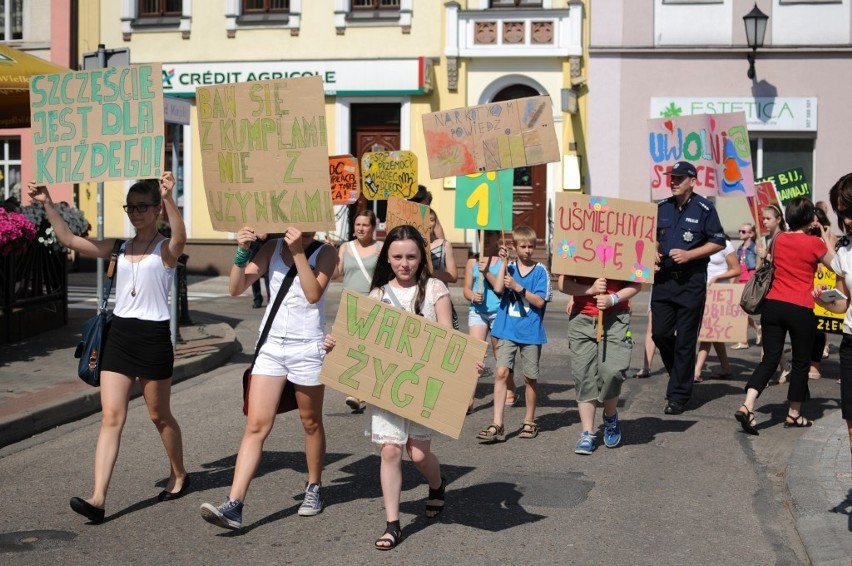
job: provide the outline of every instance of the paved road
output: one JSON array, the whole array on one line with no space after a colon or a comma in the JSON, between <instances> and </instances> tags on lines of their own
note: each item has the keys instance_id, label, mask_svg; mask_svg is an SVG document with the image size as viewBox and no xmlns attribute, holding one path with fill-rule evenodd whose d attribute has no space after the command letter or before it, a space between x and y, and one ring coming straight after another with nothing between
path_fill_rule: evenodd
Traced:
<instances>
[{"instance_id":1,"label":"paved road","mask_svg":"<svg viewBox=\"0 0 852 566\"><path fill-rule=\"evenodd\" d=\"M218 296L222 281L194 282L193 291L212 295L192 304L193 310L231 323L244 350L227 365L175 386L172 404L184 430L188 468L193 472L193 491L182 500L158 504L155 497L168 472L160 443L140 400L133 401L108 502L108 521L99 526L87 525L67 507L69 496L88 494L99 417L95 415L0 450L4 502L0 534L0 559L11 564L90 563L157 564L351 563L434 564L554 564L850 564L850 513L826 515L832 506L850 505L842 486L850 484L848 453L837 448L846 433L836 412L837 385L832 378L811 382L813 399L805 412L821 420L810 430L783 429L785 388L770 387L760 399L760 437L745 436L732 418L748 371L757 360L757 348L734 353L735 379L698 385L689 412L677 417L663 416L665 380L659 367L650 379L627 381L621 407L625 438L622 446L612 450L601 448L588 458L572 453L580 428L569 370L563 297L552 305L546 318L550 342L544 353L539 437L530 441L518 438L524 407L507 408L508 441L493 445L481 445L473 436L492 420L489 379L479 384L474 414L468 417L460 440L438 439L434 445L449 481L447 510L437 522L422 519L426 487L412 466L405 464L402 506L404 544L387 554L371 548L384 527L376 451L364 435L368 417L348 413L341 395L328 389L325 407L328 453L324 482L327 509L314 519L296 516L305 477L302 430L295 415L281 417L267 443L264 461L249 493L242 532L225 532L201 521L197 508L203 502L219 503L227 493L242 428L239 374L249 359L261 312L250 308L250 297L232 299ZM638 345L644 339L647 296L639 295L633 329ZM825 375L837 374L833 357L822 368ZM337 299L331 294L327 312L336 313ZM822 460L847 454L832 467ZM640 347L634 350L634 365L641 363ZM792 468L788 461L812 463ZM29 539L21 531L36 531Z\"/></svg>"}]
</instances>

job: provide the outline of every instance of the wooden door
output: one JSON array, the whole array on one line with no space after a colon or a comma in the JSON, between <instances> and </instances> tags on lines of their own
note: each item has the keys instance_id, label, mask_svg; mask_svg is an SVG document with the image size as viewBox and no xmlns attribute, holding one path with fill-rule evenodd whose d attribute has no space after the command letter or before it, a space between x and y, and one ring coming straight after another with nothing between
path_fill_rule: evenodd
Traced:
<instances>
[{"instance_id":1,"label":"wooden door","mask_svg":"<svg viewBox=\"0 0 852 566\"><path fill-rule=\"evenodd\" d=\"M547 224L546 165L536 165L528 167L516 168L514 172L513 195L513 213L512 218L513 226L526 225L532 228L537 235L536 246L536 256L546 257L548 252L545 248ZM511 240L511 234L507 234L507 240Z\"/></svg>"}]
</instances>

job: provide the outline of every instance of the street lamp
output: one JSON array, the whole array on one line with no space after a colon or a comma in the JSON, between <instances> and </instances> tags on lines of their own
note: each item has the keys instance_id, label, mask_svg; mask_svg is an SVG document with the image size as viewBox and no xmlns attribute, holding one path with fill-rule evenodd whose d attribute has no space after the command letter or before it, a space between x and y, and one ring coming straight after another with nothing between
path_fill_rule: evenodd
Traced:
<instances>
[{"instance_id":1,"label":"street lamp","mask_svg":"<svg viewBox=\"0 0 852 566\"><path fill-rule=\"evenodd\" d=\"M755 79L755 64L756 51L758 47L762 47L766 30L767 20L770 18L760 10L755 3L754 7L748 14L743 17L745 27L748 46L752 48L752 53L748 54L747 58L749 62L748 78Z\"/></svg>"}]
</instances>

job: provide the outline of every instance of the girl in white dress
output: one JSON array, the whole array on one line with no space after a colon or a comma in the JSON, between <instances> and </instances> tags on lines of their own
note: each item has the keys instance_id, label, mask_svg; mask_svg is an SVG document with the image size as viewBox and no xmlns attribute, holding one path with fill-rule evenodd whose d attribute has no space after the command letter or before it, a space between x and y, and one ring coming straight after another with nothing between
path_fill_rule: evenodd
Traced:
<instances>
[{"instance_id":1,"label":"girl in white dress","mask_svg":"<svg viewBox=\"0 0 852 566\"><path fill-rule=\"evenodd\" d=\"M381 466L380 474L387 524L385 532L374 544L378 550L388 550L396 546L402 537L399 519L399 508L402 480L401 466L404 448L416 467L426 478L429 488L425 517L433 519L443 511L446 481L441 475L439 460L431 451L432 430L399 416L378 408L372 408L371 434L373 442L380 445ZM451 299L446 285L430 275L425 258L427 251L425 241L419 232L411 226L403 225L395 228L388 234L378 259L372 282L370 297L399 307L452 329Z\"/></svg>"}]
</instances>

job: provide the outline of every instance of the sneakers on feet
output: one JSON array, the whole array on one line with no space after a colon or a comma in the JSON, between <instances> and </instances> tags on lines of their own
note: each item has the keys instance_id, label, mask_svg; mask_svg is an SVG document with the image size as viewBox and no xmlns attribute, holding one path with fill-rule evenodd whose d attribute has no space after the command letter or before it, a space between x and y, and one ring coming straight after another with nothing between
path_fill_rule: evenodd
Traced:
<instances>
[{"instance_id":1,"label":"sneakers on feet","mask_svg":"<svg viewBox=\"0 0 852 566\"><path fill-rule=\"evenodd\" d=\"M201 515L203 519L213 524L224 528L239 529L242 525L242 517L243 503L238 500L227 499L224 503L218 507L208 503L201 504Z\"/></svg>"},{"instance_id":2,"label":"sneakers on feet","mask_svg":"<svg viewBox=\"0 0 852 566\"><path fill-rule=\"evenodd\" d=\"M313 483L306 486L304 499L298 511L298 516L314 516L320 513L323 509L323 501L320 492L320 484Z\"/></svg>"},{"instance_id":3,"label":"sneakers on feet","mask_svg":"<svg viewBox=\"0 0 852 566\"><path fill-rule=\"evenodd\" d=\"M581 436L575 448L575 454L590 455L595 450L596 444L596 438L591 435L589 431L584 431Z\"/></svg>"},{"instance_id":4,"label":"sneakers on feet","mask_svg":"<svg viewBox=\"0 0 852 566\"><path fill-rule=\"evenodd\" d=\"M610 416L603 415L604 429L603 437L604 443L608 448L613 448L619 445L621 438L621 433L620 424L617 411L614 415Z\"/></svg>"}]
</instances>

